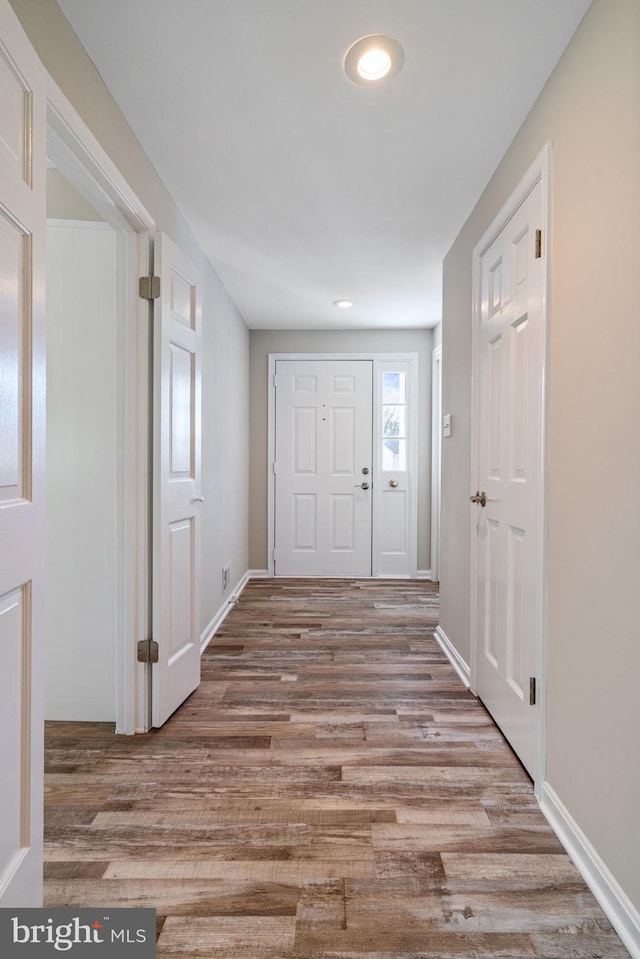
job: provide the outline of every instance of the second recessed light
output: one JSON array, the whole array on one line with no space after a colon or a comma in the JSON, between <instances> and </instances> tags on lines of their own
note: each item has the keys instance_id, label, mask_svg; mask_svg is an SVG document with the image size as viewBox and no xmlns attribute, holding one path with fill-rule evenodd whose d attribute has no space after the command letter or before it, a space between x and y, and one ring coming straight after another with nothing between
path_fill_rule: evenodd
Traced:
<instances>
[{"instance_id":1,"label":"second recessed light","mask_svg":"<svg viewBox=\"0 0 640 959\"><path fill-rule=\"evenodd\" d=\"M339 308L343 309L347 309L352 307L355 303L355 301L347 299L337 299L339 300L333 301L333 305Z\"/></svg>"}]
</instances>

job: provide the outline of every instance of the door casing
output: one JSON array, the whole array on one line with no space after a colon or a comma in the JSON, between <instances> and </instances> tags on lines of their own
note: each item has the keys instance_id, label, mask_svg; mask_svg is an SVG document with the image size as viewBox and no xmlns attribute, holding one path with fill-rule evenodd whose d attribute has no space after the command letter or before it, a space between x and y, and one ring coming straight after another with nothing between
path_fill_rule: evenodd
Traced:
<instances>
[{"instance_id":1,"label":"door casing","mask_svg":"<svg viewBox=\"0 0 640 959\"><path fill-rule=\"evenodd\" d=\"M116 660L116 732L126 734L147 731L150 727L148 666L136 662L136 640L147 638L150 627L150 561L148 540L150 492L148 434L151 411L149 400L149 304L138 297L137 278L150 272L150 238L155 230L155 222L95 137L52 78L47 74L47 152L58 168L116 231L117 337L119 348L117 360L118 431L117 494L117 543L116 572L117 632L114 653Z\"/></svg>"},{"instance_id":2,"label":"door casing","mask_svg":"<svg viewBox=\"0 0 640 959\"><path fill-rule=\"evenodd\" d=\"M417 504L419 429L418 403L419 389L419 357L417 353L268 353L268 450L267 513L268 535L267 576L274 577L275 513L274 463L275 459L275 381L276 363L280 360L365 360L373 362L373 423L378 421L380 414L379 392L376 387L380 373L380 364L398 362L409 363L410 388L410 426L409 470L412 478L412 489L409 508L410 554L410 567L409 578L417 578ZM377 525L376 518L379 514L378 494L379 488L374 482L372 537L372 577L378 576L376 557L377 545Z\"/></svg>"},{"instance_id":3,"label":"door casing","mask_svg":"<svg viewBox=\"0 0 640 959\"><path fill-rule=\"evenodd\" d=\"M536 670L538 714L538 760L535 787L536 796L540 801L545 777L545 757L546 723L545 719L546 677L547 564L548 537L547 533L548 469L547 444L547 388L549 303L550 297L551 199L552 146L549 141L542 150L475 247L473 253L472 353L471 468L469 491L474 491L479 469L480 362L478 333L481 317L481 269L483 256L537 183L541 182L543 215L542 232L543 277L541 306L544 367L542 371L543 395L541 450L539 483L541 492L539 513L537 521L541 545L541 560L538 572L542 585L540 607L537 618L537 666ZM475 533L477 518L473 508L470 512L470 688L475 693L477 689L477 669L478 641L476 615L478 595L477 583L478 571L476 537Z\"/></svg>"}]
</instances>

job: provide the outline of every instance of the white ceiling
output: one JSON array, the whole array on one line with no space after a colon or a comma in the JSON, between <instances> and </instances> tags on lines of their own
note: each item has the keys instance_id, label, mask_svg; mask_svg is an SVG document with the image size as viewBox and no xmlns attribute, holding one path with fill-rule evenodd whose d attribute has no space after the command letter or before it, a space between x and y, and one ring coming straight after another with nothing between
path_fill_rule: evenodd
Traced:
<instances>
[{"instance_id":1,"label":"white ceiling","mask_svg":"<svg viewBox=\"0 0 640 959\"><path fill-rule=\"evenodd\" d=\"M59 0L60 4L250 328L426 327L435 325L441 317L441 262L590 4L590 0L94 0ZM405 49L405 69L386 86L367 90L348 81L341 64L351 42L371 32L396 36ZM343 296L358 300L352 311L337 310L331 302Z\"/></svg>"}]
</instances>

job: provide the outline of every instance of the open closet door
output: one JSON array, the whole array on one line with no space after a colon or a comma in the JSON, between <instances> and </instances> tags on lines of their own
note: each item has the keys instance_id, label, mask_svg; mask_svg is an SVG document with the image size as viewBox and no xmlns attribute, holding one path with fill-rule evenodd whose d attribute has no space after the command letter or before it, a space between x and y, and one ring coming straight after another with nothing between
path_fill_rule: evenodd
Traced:
<instances>
[{"instance_id":1,"label":"open closet door","mask_svg":"<svg viewBox=\"0 0 640 959\"><path fill-rule=\"evenodd\" d=\"M543 642L544 526L544 398L546 339L546 246L542 250L542 229L545 225L545 160L538 160L534 184L528 176L508 201L512 212L491 241L477 246L478 306L474 328L474 382L477 386L473 434L478 456L472 542L475 604L472 627L475 632L475 689L535 783L538 779L541 712L538 681L541 646Z\"/></svg>"},{"instance_id":2,"label":"open closet door","mask_svg":"<svg viewBox=\"0 0 640 959\"><path fill-rule=\"evenodd\" d=\"M39 906L42 898L44 597L44 468L45 434L44 253L45 236L46 108L44 72L7 0L0 0L0 223L0 756L2 811L0 818L0 907Z\"/></svg>"},{"instance_id":3,"label":"open closet door","mask_svg":"<svg viewBox=\"0 0 640 959\"><path fill-rule=\"evenodd\" d=\"M154 241L154 273L160 277L160 297L154 300L153 350L154 356L153 515L152 634L157 646L158 661L152 665L152 725L160 727L200 683L200 586L201 436L200 413L201 377L201 321L199 279L197 270L187 257L164 234L157 234Z\"/></svg>"}]
</instances>

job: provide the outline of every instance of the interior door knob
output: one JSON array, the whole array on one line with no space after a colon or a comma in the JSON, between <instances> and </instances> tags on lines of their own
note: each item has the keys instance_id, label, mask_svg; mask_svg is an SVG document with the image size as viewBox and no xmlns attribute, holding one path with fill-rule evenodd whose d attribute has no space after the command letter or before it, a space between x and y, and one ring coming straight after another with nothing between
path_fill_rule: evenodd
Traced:
<instances>
[{"instance_id":1,"label":"interior door knob","mask_svg":"<svg viewBox=\"0 0 640 959\"><path fill-rule=\"evenodd\" d=\"M389 480L389 486L395 489L398 485L398 480L394 478L393 478Z\"/></svg>"},{"instance_id":2,"label":"interior door knob","mask_svg":"<svg viewBox=\"0 0 640 959\"><path fill-rule=\"evenodd\" d=\"M476 491L475 495L470 496L470 502L480 504L483 508L486 506L487 498L485 491Z\"/></svg>"}]
</instances>

